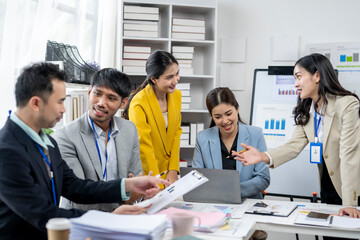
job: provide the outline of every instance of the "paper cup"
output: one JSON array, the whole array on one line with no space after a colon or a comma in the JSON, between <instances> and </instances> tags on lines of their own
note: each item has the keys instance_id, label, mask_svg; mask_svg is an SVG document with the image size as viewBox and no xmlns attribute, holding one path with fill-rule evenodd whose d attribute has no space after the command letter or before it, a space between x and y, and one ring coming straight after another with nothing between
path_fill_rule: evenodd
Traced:
<instances>
[{"instance_id":1,"label":"paper cup","mask_svg":"<svg viewBox=\"0 0 360 240\"><path fill-rule=\"evenodd\" d=\"M64 218L53 218L48 221L46 225L48 237L48 240L69 240L69 236L71 225L70 221L68 219Z\"/></svg>"}]
</instances>

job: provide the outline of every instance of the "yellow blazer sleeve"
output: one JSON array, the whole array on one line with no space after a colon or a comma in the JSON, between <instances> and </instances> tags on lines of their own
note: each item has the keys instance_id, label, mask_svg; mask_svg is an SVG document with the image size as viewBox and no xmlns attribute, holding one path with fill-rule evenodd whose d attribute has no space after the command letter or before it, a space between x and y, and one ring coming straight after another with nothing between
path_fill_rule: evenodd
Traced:
<instances>
[{"instance_id":1,"label":"yellow blazer sleeve","mask_svg":"<svg viewBox=\"0 0 360 240\"><path fill-rule=\"evenodd\" d=\"M182 133L181 122L181 112L180 114L181 108L181 92L177 90L174 94L174 98L176 110L175 110L177 114L178 112L178 117L176 120L176 127L172 145L171 150L171 154L169 164L169 170L175 170L179 172L180 158L180 137Z\"/></svg>"},{"instance_id":2,"label":"yellow blazer sleeve","mask_svg":"<svg viewBox=\"0 0 360 240\"><path fill-rule=\"evenodd\" d=\"M153 144L151 136L151 131L152 131L151 127L147 122L147 116L145 111L141 105L137 104L130 104L129 115L129 119L134 122L134 123L137 128L139 137L140 149L140 157L142 164L144 175L148 174L150 170L153 171L153 176L159 174L159 168L155 156Z\"/></svg>"}]
</instances>

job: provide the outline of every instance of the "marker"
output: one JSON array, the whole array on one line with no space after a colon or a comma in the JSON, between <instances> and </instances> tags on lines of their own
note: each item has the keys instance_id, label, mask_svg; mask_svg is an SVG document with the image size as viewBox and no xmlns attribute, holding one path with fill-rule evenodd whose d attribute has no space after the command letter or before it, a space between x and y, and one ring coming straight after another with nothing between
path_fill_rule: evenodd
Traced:
<instances>
[{"instance_id":1,"label":"marker","mask_svg":"<svg viewBox=\"0 0 360 240\"><path fill-rule=\"evenodd\" d=\"M240 154L248 150L249 149L243 149L243 150L236 152ZM230 156L225 157L227 158L234 157L232 155Z\"/></svg>"},{"instance_id":2,"label":"marker","mask_svg":"<svg viewBox=\"0 0 360 240\"><path fill-rule=\"evenodd\" d=\"M158 174L154 177L159 178L168 172L168 170L165 171L160 174Z\"/></svg>"}]
</instances>

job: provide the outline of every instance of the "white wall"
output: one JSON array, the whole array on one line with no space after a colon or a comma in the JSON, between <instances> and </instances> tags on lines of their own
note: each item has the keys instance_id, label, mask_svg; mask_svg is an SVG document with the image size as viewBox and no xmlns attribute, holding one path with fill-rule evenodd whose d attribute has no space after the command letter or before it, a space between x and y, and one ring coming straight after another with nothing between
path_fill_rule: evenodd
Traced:
<instances>
[{"instance_id":1,"label":"white wall","mask_svg":"<svg viewBox=\"0 0 360 240\"><path fill-rule=\"evenodd\" d=\"M360 16L359 12L360 6L360 1L356 0L244 0L218 0L218 35L219 39L218 52L218 56L220 56L221 50L220 45L221 41L221 37L234 36L244 36L247 40L247 56L245 64L245 91L235 91L236 96L240 106L240 114L245 121L249 122L250 117L252 90L254 68L266 68L275 65L293 65L295 62L273 62L271 59L271 37L281 35L296 35L300 36L300 56L304 56L305 44L312 43L351 42L360 41Z\"/></svg>"}]
</instances>

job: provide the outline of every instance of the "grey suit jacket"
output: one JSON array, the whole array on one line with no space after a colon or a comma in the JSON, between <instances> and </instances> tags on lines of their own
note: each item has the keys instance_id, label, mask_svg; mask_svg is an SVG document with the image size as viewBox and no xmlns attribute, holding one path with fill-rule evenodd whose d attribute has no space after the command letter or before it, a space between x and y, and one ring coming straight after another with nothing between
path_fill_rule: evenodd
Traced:
<instances>
[{"instance_id":1,"label":"grey suit jacket","mask_svg":"<svg viewBox=\"0 0 360 240\"><path fill-rule=\"evenodd\" d=\"M195 151L193 158L192 166L198 168L223 169L222 162L221 147L218 127L214 126L201 132L197 135ZM241 162L237 160L236 165L236 170L239 171L240 178L241 194L242 197L253 198L262 198L262 192L270 185L270 176L268 167L264 163L260 163L253 165L243 166ZM250 126L239 123L238 133L239 132L237 143L237 151L244 149L240 144L243 143L256 147L261 151L266 151L266 145L262 130L258 127Z\"/></svg>"},{"instance_id":2,"label":"grey suit jacket","mask_svg":"<svg viewBox=\"0 0 360 240\"><path fill-rule=\"evenodd\" d=\"M84 115L60 129L56 130L53 136L57 142L63 159L67 162L68 166L72 169L77 177L84 179L90 179L96 181L102 180L102 171L93 134L92 129L88 121L88 112L84 114ZM115 138L118 172L120 178L127 178L129 173L133 173L135 176L142 172L139 150L139 143L137 130L134 124L130 121L114 116L113 119L116 123L119 129L119 132ZM76 204L62 197L61 203L61 207L69 209L70 208L78 208L86 210L94 209L106 211L111 211L119 205L117 204L94 204L90 205Z\"/></svg>"}]
</instances>

